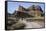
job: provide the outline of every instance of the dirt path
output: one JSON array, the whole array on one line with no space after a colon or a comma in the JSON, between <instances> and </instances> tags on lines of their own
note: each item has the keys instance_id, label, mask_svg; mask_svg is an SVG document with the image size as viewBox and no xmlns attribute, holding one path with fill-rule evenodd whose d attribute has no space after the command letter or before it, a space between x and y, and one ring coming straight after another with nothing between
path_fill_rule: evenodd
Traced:
<instances>
[{"instance_id":1,"label":"dirt path","mask_svg":"<svg viewBox=\"0 0 46 31\"><path fill-rule=\"evenodd\" d=\"M27 26L24 28L40 28L44 27L44 22L42 21L36 21L28 22L24 20L23 19L23 23Z\"/></svg>"}]
</instances>

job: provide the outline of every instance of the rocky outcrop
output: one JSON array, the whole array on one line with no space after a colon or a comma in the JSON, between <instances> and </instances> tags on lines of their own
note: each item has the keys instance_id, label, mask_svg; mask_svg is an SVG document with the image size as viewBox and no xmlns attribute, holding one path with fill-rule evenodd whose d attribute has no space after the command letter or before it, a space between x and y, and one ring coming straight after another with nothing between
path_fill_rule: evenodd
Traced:
<instances>
[{"instance_id":1,"label":"rocky outcrop","mask_svg":"<svg viewBox=\"0 0 46 31\"><path fill-rule=\"evenodd\" d=\"M36 24L35 22L36 22L35 20L39 20L39 21L37 21L37 23L39 23L40 24L41 22L40 20L42 20L43 22L42 23L44 23L43 19L44 20L44 15L43 12L40 6L35 6L35 5L33 5L27 9L21 6L20 5L18 11L16 11L13 14L8 13L7 24L6 25L7 26L7 30L24 29L27 24L28 24L32 26L32 28L36 27L34 24ZM32 19L33 23L31 22L34 26L31 25L31 24L29 24ZM29 22L27 21L26 20L29 20L30 19L30 21ZM39 26L37 26L37 29L40 25ZM28 26L26 27L27 28L27 27L29 28ZM44 24L43 27L44 27ZM39 22L40 21L40 23ZM27 19L26 18L27 18ZM25 19L25 20L24 19ZM24 21L23 20L24 20ZM25 21L26 21L26 22ZM41 25L42 26L42 25Z\"/></svg>"}]
</instances>

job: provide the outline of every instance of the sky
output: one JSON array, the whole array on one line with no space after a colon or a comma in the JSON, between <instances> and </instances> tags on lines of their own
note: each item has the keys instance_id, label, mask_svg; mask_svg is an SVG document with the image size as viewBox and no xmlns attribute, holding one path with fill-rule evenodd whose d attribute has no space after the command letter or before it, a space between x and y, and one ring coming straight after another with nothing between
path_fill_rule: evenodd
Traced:
<instances>
[{"instance_id":1,"label":"sky","mask_svg":"<svg viewBox=\"0 0 46 31\"><path fill-rule=\"evenodd\" d=\"M16 10L17 11L19 7L19 5L24 6L22 7L28 8L33 5L39 5L42 9L44 12L44 5L45 7L44 3L31 3L27 2L29 3L25 2L8 2L8 3L7 7L8 6L7 10L8 8L8 13L12 13Z\"/></svg>"}]
</instances>

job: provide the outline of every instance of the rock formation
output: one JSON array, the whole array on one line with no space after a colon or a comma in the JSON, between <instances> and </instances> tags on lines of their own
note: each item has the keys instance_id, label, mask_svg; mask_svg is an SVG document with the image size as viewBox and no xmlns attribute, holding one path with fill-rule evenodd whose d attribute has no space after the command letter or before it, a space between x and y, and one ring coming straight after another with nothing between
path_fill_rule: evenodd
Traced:
<instances>
[{"instance_id":1,"label":"rock formation","mask_svg":"<svg viewBox=\"0 0 46 31\"><path fill-rule=\"evenodd\" d=\"M41 21L43 17L43 19L44 20L44 16L42 15L44 15L43 12L43 11L40 6L37 6L33 5L27 9L22 6L19 6L19 8L17 12L16 10L13 14L9 14L8 12L7 23L6 25L7 29L7 30L11 30L20 29L24 29L25 25L26 26L23 21L23 17L25 20L25 18L29 18L34 21L34 20L38 20L37 19L39 20L40 17ZM43 21L43 23L45 22ZM31 25L31 24L30 23L30 25Z\"/></svg>"}]
</instances>

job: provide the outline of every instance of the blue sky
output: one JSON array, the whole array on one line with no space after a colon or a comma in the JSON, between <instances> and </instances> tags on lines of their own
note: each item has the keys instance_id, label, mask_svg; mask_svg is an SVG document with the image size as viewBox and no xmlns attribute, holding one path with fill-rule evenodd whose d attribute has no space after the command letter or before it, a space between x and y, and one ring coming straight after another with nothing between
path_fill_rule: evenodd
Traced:
<instances>
[{"instance_id":1,"label":"blue sky","mask_svg":"<svg viewBox=\"0 0 46 31\"><path fill-rule=\"evenodd\" d=\"M39 4L41 3L32 3L20 2L8 2L8 3L7 7L8 6L7 10L8 8L8 13L12 13L16 10L18 10L19 6L20 5L26 8L28 8L33 5L37 5L41 6L41 7L44 12L44 4L43 3Z\"/></svg>"}]
</instances>

